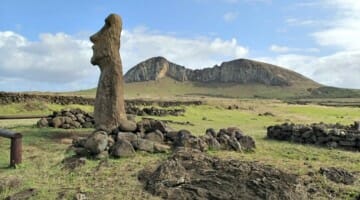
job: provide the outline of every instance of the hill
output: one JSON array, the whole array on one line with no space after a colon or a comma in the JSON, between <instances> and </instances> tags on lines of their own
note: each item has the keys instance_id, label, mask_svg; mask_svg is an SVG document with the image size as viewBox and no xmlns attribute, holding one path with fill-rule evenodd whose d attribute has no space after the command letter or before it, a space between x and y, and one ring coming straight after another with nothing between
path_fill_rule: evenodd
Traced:
<instances>
[{"instance_id":1,"label":"hill","mask_svg":"<svg viewBox=\"0 0 360 200\"><path fill-rule=\"evenodd\" d=\"M220 66L216 65L211 68L193 70L177 64L173 63L162 57L155 57L144 61L136 65L125 74L125 80L127 83L148 81L153 80L159 80L165 77L171 78L177 81L183 82L187 81L203 83L227 83L250 84L261 84L273 86L290 86L299 83L309 83L315 85L320 85L315 82L295 72L273 65L256 61L245 59L240 59L224 62Z\"/></svg>"},{"instance_id":2,"label":"hill","mask_svg":"<svg viewBox=\"0 0 360 200\"><path fill-rule=\"evenodd\" d=\"M136 65L125 74L125 92L126 98L136 98L140 97L144 98L161 97L188 96L207 96L237 98L276 98L280 99L299 98L360 98L360 90L344 89L324 86L296 72L277 66L261 62L245 59L238 59L222 63L220 66L216 65L211 68L198 69L193 70L169 61L163 57L153 57L142 62ZM96 89L92 89L76 92L76 94L87 95L91 96L95 94Z\"/></svg>"}]
</instances>

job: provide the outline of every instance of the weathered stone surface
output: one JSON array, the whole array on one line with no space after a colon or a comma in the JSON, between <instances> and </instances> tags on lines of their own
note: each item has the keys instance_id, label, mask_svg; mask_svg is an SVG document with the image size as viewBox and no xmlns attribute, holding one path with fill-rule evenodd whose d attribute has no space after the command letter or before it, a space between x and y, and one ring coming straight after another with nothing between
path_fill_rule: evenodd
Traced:
<instances>
[{"instance_id":1,"label":"weathered stone surface","mask_svg":"<svg viewBox=\"0 0 360 200\"><path fill-rule=\"evenodd\" d=\"M159 143L163 143L164 139L164 137L161 131L157 130L154 131L149 133L147 133L144 138L145 139L146 139Z\"/></svg>"},{"instance_id":2,"label":"weathered stone surface","mask_svg":"<svg viewBox=\"0 0 360 200\"><path fill-rule=\"evenodd\" d=\"M171 156L154 170L145 170L138 174L139 179L144 185L146 190L153 194L161 197L164 199L242 199L277 199L288 200L297 199L299 200L308 199L307 193L297 176L286 173L271 166L263 165L253 162L234 160L222 160L218 158L209 156L193 149L180 149Z\"/></svg>"},{"instance_id":3,"label":"weathered stone surface","mask_svg":"<svg viewBox=\"0 0 360 200\"><path fill-rule=\"evenodd\" d=\"M344 169L332 167L328 168L320 168L319 172L330 180L337 183L342 183L347 185L351 185L352 184L356 181L356 177L351 173L347 171Z\"/></svg>"},{"instance_id":4,"label":"weathered stone surface","mask_svg":"<svg viewBox=\"0 0 360 200\"><path fill-rule=\"evenodd\" d=\"M122 157L131 157L135 155L135 151L132 145L129 141L125 140L118 140L115 144L111 149L111 155L117 157L121 158Z\"/></svg>"},{"instance_id":5,"label":"weathered stone surface","mask_svg":"<svg viewBox=\"0 0 360 200\"><path fill-rule=\"evenodd\" d=\"M136 122L128 120L120 120L119 128L118 126L119 131L128 132L133 132L137 130L137 126Z\"/></svg>"},{"instance_id":6,"label":"weathered stone surface","mask_svg":"<svg viewBox=\"0 0 360 200\"><path fill-rule=\"evenodd\" d=\"M143 139L139 139L136 141L132 142L133 147L137 150L144 151L151 153L155 152L154 151L154 142L149 140Z\"/></svg>"},{"instance_id":7,"label":"weathered stone surface","mask_svg":"<svg viewBox=\"0 0 360 200\"><path fill-rule=\"evenodd\" d=\"M256 147L255 142L253 138L249 136L243 136L238 139L238 140L241 146L242 150L249 151L251 151L255 149Z\"/></svg>"},{"instance_id":8,"label":"weathered stone surface","mask_svg":"<svg viewBox=\"0 0 360 200\"><path fill-rule=\"evenodd\" d=\"M131 132L119 132L117 135L117 140L126 140L130 142L133 142L137 140L138 138L139 137L135 134Z\"/></svg>"},{"instance_id":9,"label":"weathered stone surface","mask_svg":"<svg viewBox=\"0 0 360 200\"><path fill-rule=\"evenodd\" d=\"M165 153L171 150L171 147L167 145L161 144L155 142L154 145L154 153Z\"/></svg>"},{"instance_id":10,"label":"weathered stone surface","mask_svg":"<svg viewBox=\"0 0 360 200\"><path fill-rule=\"evenodd\" d=\"M48 120L45 118L41 118L37 123L37 127L41 128L46 127L49 125Z\"/></svg>"},{"instance_id":11,"label":"weathered stone surface","mask_svg":"<svg viewBox=\"0 0 360 200\"><path fill-rule=\"evenodd\" d=\"M90 37L90 41L94 43L93 50L93 55L90 62L94 65L98 65L100 69L100 74L94 107L94 113L95 125L98 130L104 130L109 132L120 125L120 120L125 120L127 119L125 111L123 77L121 60L119 51L120 47L120 37L122 29L122 21L119 15L111 14L105 19L105 24L100 31Z\"/></svg>"},{"instance_id":12,"label":"weathered stone surface","mask_svg":"<svg viewBox=\"0 0 360 200\"><path fill-rule=\"evenodd\" d=\"M84 146L87 149L93 154L98 154L104 151L106 148L108 144L108 137L106 132L102 131L96 131L88 138Z\"/></svg>"}]
</instances>

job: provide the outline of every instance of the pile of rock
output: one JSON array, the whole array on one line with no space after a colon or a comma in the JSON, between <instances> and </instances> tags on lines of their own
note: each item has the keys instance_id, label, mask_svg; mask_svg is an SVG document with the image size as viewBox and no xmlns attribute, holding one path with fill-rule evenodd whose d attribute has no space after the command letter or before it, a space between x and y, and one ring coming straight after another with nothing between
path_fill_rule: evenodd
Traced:
<instances>
[{"instance_id":1,"label":"pile of rock","mask_svg":"<svg viewBox=\"0 0 360 200\"><path fill-rule=\"evenodd\" d=\"M180 147L197 149L201 151L205 151L209 149L220 149L240 151L245 150L253 150L255 147L255 142L251 137L243 135L243 133L237 128L222 129L217 133L212 129L207 129L205 136L196 137L186 130L175 131L162 122L162 121L150 119L144 119L137 123L131 120L123 121L119 127L110 133L103 131L94 131L89 137L73 139L73 146L75 153L79 156L83 156L92 157L100 159L110 155L114 157L128 157L133 156L136 150L152 153L159 153L166 152L172 149L176 149Z\"/></svg>"},{"instance_id":2,"label":"pile of rock","mask_svg":"<svg viewBox=\"0 0 360 200\"><path fill-rule=\"evenodd\" d=\"M185 111L185 109L162 109L154 107L146 108L141 108L134 106L126 106L126 112L127 114L131 114L139 116L149 115L152 116L165 116L169 115L176 116L180 116L184 115Z\"/></svg>"},{"instance_id":3,"label":"pile of rock","mask_svg":"<svg viewBox=\"0 0 360 200\"><path fill-rule=\"evenodd\" d=\"M94 119L92 115L92 114L86 112L81 110L82 109L64 109L59 112L55 111L52 115L50 115L46 118L42 118L37 122L37 126L40 127L47 127L62 128L66 129L81 128L93 128L94 126Z\"/></svg>"},{"instance_id":4,"label":"pile of rock","mask_svg":"<svg viewBox=\"0 0 360 200\"><path fill-rule=\"evenodd\" d=\"M345 126L340 124L326 124L322 123L307 125L299 125L284 123L286 124L271 126L267 128L267 137L271 139L282 140L290 141L298 143L303 143L319 145L323 146L327 146L331 148L335 148L339 147L347 149L356 150L360 150L360 127L359 122L355 122L354 124L349 126Z\"/></svg>"},{"instance_id":5,"label":"pile of rock","mask_svg":"<svg viewBox=\"0 0 360 200\"><path fill-rule=\"evenodd\" d=\"M309 199L306 189L302 184L300 178L295 175L286 173L271 166L253 162L237 160L225 160L210 156L194 149L178 149L167 159L154 169L147 168L139 173L138 178L144 185L145 190L164 199L279 199L283 200L300 199Z\"/></svg>"}]
</instances>

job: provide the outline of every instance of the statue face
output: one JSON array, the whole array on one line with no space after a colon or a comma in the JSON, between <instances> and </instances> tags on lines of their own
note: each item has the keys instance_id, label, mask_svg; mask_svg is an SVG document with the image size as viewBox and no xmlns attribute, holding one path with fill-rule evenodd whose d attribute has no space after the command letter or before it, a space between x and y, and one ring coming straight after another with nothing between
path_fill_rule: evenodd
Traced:
<instances>
[{"instance_id":1,"label":"statue face","mask_svg":"<svg viewBox=\"0 0 360 200\"><path fill-rule=\"evenodd\" d=\"M115 55L119 51L120 45L120 36L122 25L121 19L118 15L111 14L106 18L105 23L101 30L90 37L90 41L94 44L92 47L93 51L93 55L91 59L91 63L94 65L100 65L101 61L106 58L110 58Z\"/></svg>"}]
</instances>

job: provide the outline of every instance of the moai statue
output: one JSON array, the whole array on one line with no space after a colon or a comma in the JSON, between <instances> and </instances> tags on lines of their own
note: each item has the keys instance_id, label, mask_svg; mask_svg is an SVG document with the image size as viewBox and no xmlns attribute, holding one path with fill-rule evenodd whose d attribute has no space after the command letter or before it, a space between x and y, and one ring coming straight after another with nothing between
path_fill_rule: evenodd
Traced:
<instances>
[{"instance_id":1,"label":"moai statue","mask_svg":"<svg viewBox=\"0 0 360 200\"><path fill-rule=\"evenodd\" d=\"M126 120L125 104L124 99L124 88L122 68L122 64L119 51L120 47L120 37L122 29L122 22L121 17L115 14L110 14L105 20L105 24L101 29L101 30L90 37L91 42L94 43L93 47L93 55L91 59L91 64L99 66L101 72L98 84L94 109L95 128L98 130L103 130L108 132L116 128L120 125L120 121Z\"/></svg>"}]
</instances>

